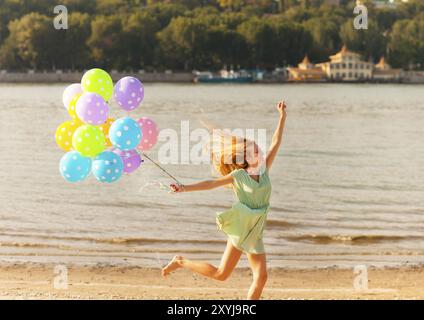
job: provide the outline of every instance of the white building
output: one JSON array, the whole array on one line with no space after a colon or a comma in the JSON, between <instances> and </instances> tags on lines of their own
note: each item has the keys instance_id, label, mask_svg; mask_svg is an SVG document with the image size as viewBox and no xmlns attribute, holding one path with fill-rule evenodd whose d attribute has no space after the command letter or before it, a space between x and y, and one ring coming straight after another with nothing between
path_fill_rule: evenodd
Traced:
<instances>
[{"instance_id":1,"label":"white building","mask_svg":"<svg viewBox=\"0 0 424 320\"><path fill-rule=\"evenodd\" d=\"M344 45L340 52L330 57L330 61L318 64L317 66L320 66L326 75L329 80L344 81L361 81L368 80L372 78L374 64L372 63L361 60L360 55L356 53L349 51Z\"/></svg>"}]
</instances>

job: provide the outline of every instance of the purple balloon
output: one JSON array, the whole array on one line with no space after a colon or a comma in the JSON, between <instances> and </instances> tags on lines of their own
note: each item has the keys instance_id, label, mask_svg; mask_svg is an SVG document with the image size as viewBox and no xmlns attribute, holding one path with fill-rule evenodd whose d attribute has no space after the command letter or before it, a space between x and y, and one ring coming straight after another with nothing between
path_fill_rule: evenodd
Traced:
<instances>
[{"instance_id":1,"label":"purple balloon","mask_svg":"<svg viewBox=\"0 0 424 320\"><path fill-rule=\"evenodd\" d=\"M78 100L76 106L76 112L80 120L88 124L96 126L104 123L107 121L109 113L109 108L107 104L101 95L94 93L84 93Z\"/></svg>"},{"instance_id":2,"label":"purple balloon","mask_svg":"<svg viewBox=\"0 0 424 320\"><path fill-rule=\"evenodd\" d=\"M123 109L127 111L131 111L139 107L144 98L144 87L142 83L138 79L134 77L125 77L120 80L116 83L114 90L114 97L119 106Z\"/></svg>"},{"instance_id":3,"label":"purple balloon","mask_svg":"<svg viewBox=\"0 0 424 320\"><path fill-rule=\"evenodd\" d=\"M144 161L136 150L124 151L116 148L111 151L120 156L124 164L124 168L123 171L125 174L129 174L137 170Z\"/></svg>"},{"instance_id":4,"label":"purple balloon","mask_svg":"<svg viewBox=\"0 0 424 320\"><path fill-rule=\"evenodd\" d=\"M63 93L63 103L65 108L68 109L69 105L71 101L75 96L83 93L83 91L82 87L80 83L76 83L72 84L65 89Z\"/></svg>"}]
</instances>

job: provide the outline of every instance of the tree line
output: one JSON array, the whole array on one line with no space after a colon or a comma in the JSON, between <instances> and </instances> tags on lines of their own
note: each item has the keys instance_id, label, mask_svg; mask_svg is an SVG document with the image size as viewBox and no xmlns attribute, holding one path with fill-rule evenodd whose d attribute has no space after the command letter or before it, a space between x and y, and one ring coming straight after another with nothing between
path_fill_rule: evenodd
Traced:
<instances>
[{"instance_id":1,"label":"tree line","mask_svg":"<svg viewBox=\"0 0 424 320\"><path fill-rule=\"evenodd\" d=\"M396 9L384 8L375 8L371 1L364 1L368 9L368 30L355 30L353 26L353 13L354 1L344 1L339 7L326 4L326 0L75 0L60 0L68 9L68 30L56 30L53 26L53 8L58 4L53 0L3 0L0 9L0 69L15 70L35 69L40 70L71 69L80 70L93 66L126 71L143 69L149 71L170 69L174 70L219 69L224 65L237 67L270 69L297 64L307 53L312 61L325 61L345 44L352 50L361 53L366 60L376 61L383 55L395 67L410 69L424 69L424 2L420 0L411 0L407 3L400 3Z\"/></svg>"}]
</instances>

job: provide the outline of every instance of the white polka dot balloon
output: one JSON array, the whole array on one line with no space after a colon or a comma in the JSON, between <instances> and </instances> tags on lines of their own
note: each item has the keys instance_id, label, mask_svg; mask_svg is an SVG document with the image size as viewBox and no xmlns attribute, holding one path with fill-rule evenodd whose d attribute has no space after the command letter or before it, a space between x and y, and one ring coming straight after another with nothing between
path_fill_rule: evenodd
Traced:
<instances>
[{"instance_id":1,"label":"white polka dot balloon","mask_svg":"<svg viewBox=\"0 0 424 320\"><path fill-rule=\"evenodd\" d=\"M123 173L124 165L120 156L110 151L105 151L100 154L94 158L92 165L92 170L93 174L98 181L105 183L112 183L118 181L121 177Z\"/></svg>"},{"instance_id":2,"label":"white polka dot balloon","mask_svg":"<svg viewBox=\"0 0 424 320\"><path fill-rule=\"evenodd\" d=\"M60 162L60 172L65 180L73 183L81 181L85 179L89 175L91 167L92 161L89 157L84 157L79 153L75 151L70 151L63 156Z\"/></svg>"},{"instance_id":3,"label":"white polka dot balloon","mask_svg":"<svg viewBox=\"0 0 424 320\"><path fill-rule=\"evenodd\" d=\"M134 120L128 117L124 117L116 120L111 126L109 132L109 138L114 147L125 151L132 150L136 148L139 144L142 138L142 132L138 123Z\"/></svg>"},{"instance_id":4,"label":"white polka dot balloon","mask_svg":"<svg viewBox=\"0 0 424 320\"><path fill-rule=\"evenodd\" d=\"M135 150L123 151L119 149L114 149L111 151L115 153L119 156L120 156L124 164L124 168L123 170L124 174L129 174L137 170L143 162L143 161L140 154Z\"/></svg>"},{"instance_id":5,"label":"white polka dot balloon","mask_svg":"<svg viewBox=\"0 0 424 320\"><path fill-rule=\"evenodd\" d=\"M138 146L137 147L138 150L143 151L141 152L147 151L154 147L154 146L157 142L159 133L159 131L155 122L151 119L146 117L143 117L137 121L142 131L142 139Z\"/></svg>"},{"instance_id":6,"label":"white polka dot balloon","mask_svg":"<svg viewBox=\"0 0 424 320\"><path fill-rule=\"evenodd\" d=\"M131 111L139 107L142 102L144 98L144 89L143 85L137 78L133 77L125 77L120 80L116 83L114 90L114 98L119 106L126 111Z\"/></svg>"},{"instance_id":7,"label":"white polka dot balloon","mask_svg":"<svg viewBox=\"0 0 424 320\"><path fill-rule=\"evenodd\" d=\"M101 95L94 93L84 93L78 100L76 106L76 113L79 119L88 124L97 126L103 124L107 121L109 113L109 107L106 102Z\"/></svg>"},{"instance_id":8,"label":"white polka dot balloon","mask_svg":"<svg viewBox=\"0 0 424 320\"><path fill-rule=\"evenodd\" d=\"M75 96L80 95L84 92L80 83L75 83L70 85L64 90L62 99L65 108L68 109L69 106L72 100Z\"/></svg>"},{"instance_id":9,"label":"white polka dot balloon","mask_svg":"<svg viewBox=\"0 0 424 320\"><path fill-rule=\"evenodd\" d=\"M105 71L101 69L96 68L87 71L83 76L81 82L82 87L84 92L96 93L102 96L105 101L110 101L113 94L113 83L112 79L109 74Z\"/></svg>"}]
</instances>

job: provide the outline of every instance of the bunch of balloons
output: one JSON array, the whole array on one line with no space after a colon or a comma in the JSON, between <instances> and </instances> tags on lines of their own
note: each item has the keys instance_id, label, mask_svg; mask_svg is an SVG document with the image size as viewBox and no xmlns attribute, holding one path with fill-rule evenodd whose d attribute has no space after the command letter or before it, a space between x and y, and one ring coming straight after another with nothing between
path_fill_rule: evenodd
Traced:
<instances>
[{"instance_id":1,"label":"bunch of balloons","mask_svg":"<svg viewBox=\"0 0 424 320\"><path fill-rule=\"evenodd\" d=\"M128 112L132 111L140 106L144 98L144 86L136 77L124 77L114 85L112 79L108 73L100 69L93 69L86 72L82 78L81 83L76 83L67 87L63 94L63 103L72 119L63 123L57 128L55 137L57 145L62 149L67 152L60 161L60 171L64 179L69 182L77 182L85 180L91 172L99 182L112 183L117 181L125 174L130 174L139 168L143 161L140 153L149 150L156 144L158 136L158 128L153 120L145 117L136 121L129 117L123 117L116 120L110 117L110 105L111 99L115 100L119 107Z\"/></svg>"}]
</instances>

